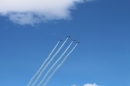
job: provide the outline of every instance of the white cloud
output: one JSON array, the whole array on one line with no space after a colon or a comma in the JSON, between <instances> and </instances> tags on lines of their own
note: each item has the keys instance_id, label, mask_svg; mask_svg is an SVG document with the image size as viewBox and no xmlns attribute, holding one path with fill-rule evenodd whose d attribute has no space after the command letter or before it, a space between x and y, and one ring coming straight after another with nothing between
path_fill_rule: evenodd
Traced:
<instances>
[{"instance_id":1,"label":"white cloud","mask_svg":"<svg viewBox=\"0 0 130 86\"><path fill-rule=\"evenodd\" d=\"M83 85L84 86L100 86L98 85L94 83L95 84L88 83ZM78 86L80 85L72 84L74 85L70 85L73 86Z\"/></svg>"},{"instance_id":2,"label":"white cloud","mask_svg":"<svg viewBox=\"0 0 130 86\"><path fill-rule=\"evenodd\" d=\"M39 21L55 20L64 19L68 19L70 16L70 9L71 9L75 8L75 4L77 3L81 3L85 1L92 1L90 0L0 0L0 14L4 16L8 16L10 20L11 20L16 23L24 25L25 24L33 24L41 22Z\"/></svg>"},{"instance_id":3,"label":"white cloud","mask_svg":"<svg viewBox=\"0 0 130 86\"><path fill-rule=\"evenodd\" d=\"M75 84L72 84L74 85L70 85L73 86L79 86Z\"/></svg>"},{"instance_id":4,"label":"white cloud","mask_svg":"<svg viewBox=\"0 0 130 86\"><path fill-rule=\"evenodd\" d=\"M74 85L70 85L73 86L78 86L76 84L72 84Z\"/></svg>"},{"instance_id":5,"label":"white cloud","mask_svg":"<svg viewBox=\"0 0 130 86\"><path fill-rule=\"evenodd\" d=\"M94 83L95 84L86 83L88 84L82 85L85 86L98 86L98 85Z\"/></svg>"}]
</instances>

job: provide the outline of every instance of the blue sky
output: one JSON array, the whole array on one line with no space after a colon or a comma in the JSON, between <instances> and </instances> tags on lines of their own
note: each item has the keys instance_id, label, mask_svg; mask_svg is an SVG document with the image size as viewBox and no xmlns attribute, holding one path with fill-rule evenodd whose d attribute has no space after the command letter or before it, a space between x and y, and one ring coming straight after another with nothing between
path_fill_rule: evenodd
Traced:
<instances>
[{"instance_id":1,"label":"blue sky","mask_svg":"<svg viewBox=\"0 0 130 86\"><path fill-rule=\"evenodd\" d=\"M97 1L84 2L80 2L74 3L73 9L70 10L71 6L65 10L65 16L57 14L53 16L48 16L44 15L44 19L32 22L18 21L17 19L19 16L8 13L3 15L2 9L0 6L0 14L1 12L0 21L0 68L1 66L0 75L0 86L26 86L30 79L35 73L41 65L46 58L57 42L59 38L65 40L67 35L71 35L74 39L81 42L72 53L62 66L58 70L51 79L47 85L48 86L71 86L75 84L75 86L86 86L83 84L91 83L91 84L95 83L99 86L130 86L130 44L130 0L95 0ZM15 16L16 20L10 19ZM11 9L11 11L18 12ZM67 43L72 41L68 40ZM23 17L19 18L23 20ZM63 47L67 47L67 44Z\"/></svg>"}]
</instances>

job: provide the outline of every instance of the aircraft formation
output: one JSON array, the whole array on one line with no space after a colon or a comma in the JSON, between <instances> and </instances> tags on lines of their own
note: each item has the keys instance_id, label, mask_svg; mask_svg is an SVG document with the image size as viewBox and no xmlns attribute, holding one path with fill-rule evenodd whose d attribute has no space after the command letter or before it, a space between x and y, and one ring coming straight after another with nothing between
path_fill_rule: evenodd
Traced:
<instances>
[{"instance_id":1,"label":"aircraft formation","mask_svg":"<svg viewBox=\"0 0 130 86\"><path fill-rule=\"evenodd\" d=\"M50 80L51 78L54 74L62 65L68 57L73 51L80 42L76 42L76 43L71 49L71 47L73 43L74 42L77 40L73 39L72 39L71 43L70 43L60 56L58 56L58 58L56 56L61 53L59 53L61 50L65 45L67 41L71 36L67 36L66 40L63 42L59 48L58 47L61 41L64 41L60 39L59 38L57 43L48 56L44 61L40 68L38 70L33 76L30 80L27 86L46 86L46 85ZM54 61L55 58L57 58L57 60Z\"/></svg>"}]
</instances>

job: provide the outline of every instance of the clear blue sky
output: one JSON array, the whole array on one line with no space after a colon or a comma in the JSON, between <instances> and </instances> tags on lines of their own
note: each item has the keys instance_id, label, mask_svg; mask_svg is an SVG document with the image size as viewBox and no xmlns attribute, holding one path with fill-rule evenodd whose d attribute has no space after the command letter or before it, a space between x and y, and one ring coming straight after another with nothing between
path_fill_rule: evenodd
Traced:
<instances>
[{"instance_id":1,"label":"clear blue sky","mask_svg":"<svg viewBox=\"0 0 130 86\"><path fill-rule=\"evenodd\" d=\"M17 24L9 20L8 16L0 16L0 75L0 86L26 86L30 79L38 69L41 65L57 42L59 38L65 40L67 35L71 35L75 39L81 42L76 48L59 70L56 72L47 85L48 86L71 86L72 84L76 84L80 86L87 83L95 83L100 86L130 86L130 0L97 0L95 1L89 2L75 5L77 9L71 10L71 19L67 20L52 20L45 22L41 22L32 26L33 25L23 25ZM67 43L71 42L69 39Z\"/></svg>"}]
</instances>

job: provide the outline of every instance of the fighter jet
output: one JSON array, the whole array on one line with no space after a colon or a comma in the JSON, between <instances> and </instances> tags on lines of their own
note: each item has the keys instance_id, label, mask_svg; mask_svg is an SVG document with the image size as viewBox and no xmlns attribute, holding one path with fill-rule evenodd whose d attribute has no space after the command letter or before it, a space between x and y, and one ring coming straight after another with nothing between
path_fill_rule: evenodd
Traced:
<instances>
[{"instance_id":1,"label":"fighter jet","mask_svg":"<svg viewBox=\"0 0 130 86\"><path fill-rule=\"evenodd\" d=\"M78 44L81 42L76 42Z\"/></svg>"},{"instance_id":2,"label":"fighter jet","mask_svg":"<svg viewBox=\"0 0 130 86\"><path fill-rule=\"evenodd\" d=\"M69 38L72 36L67 36Z\"/></svg>"},{"instance_id":3,"label":"fighter jet","mask_svg":"<svg viewBox=\"0 0 130 86\"><path fill-rule=\"evenodd\" d=\"M63 41L64 40L58 39L59 41Z\"/></svg>"},{"instance_id":4,"label":"fighter jet","mask_svg":"<svg viewBox=\"0 0 130 86\"><path fill-rule=\"evenodd\" d=\"M77 41L74 39L72 39L72 41Z\"/></svg>"}]
</instances>

